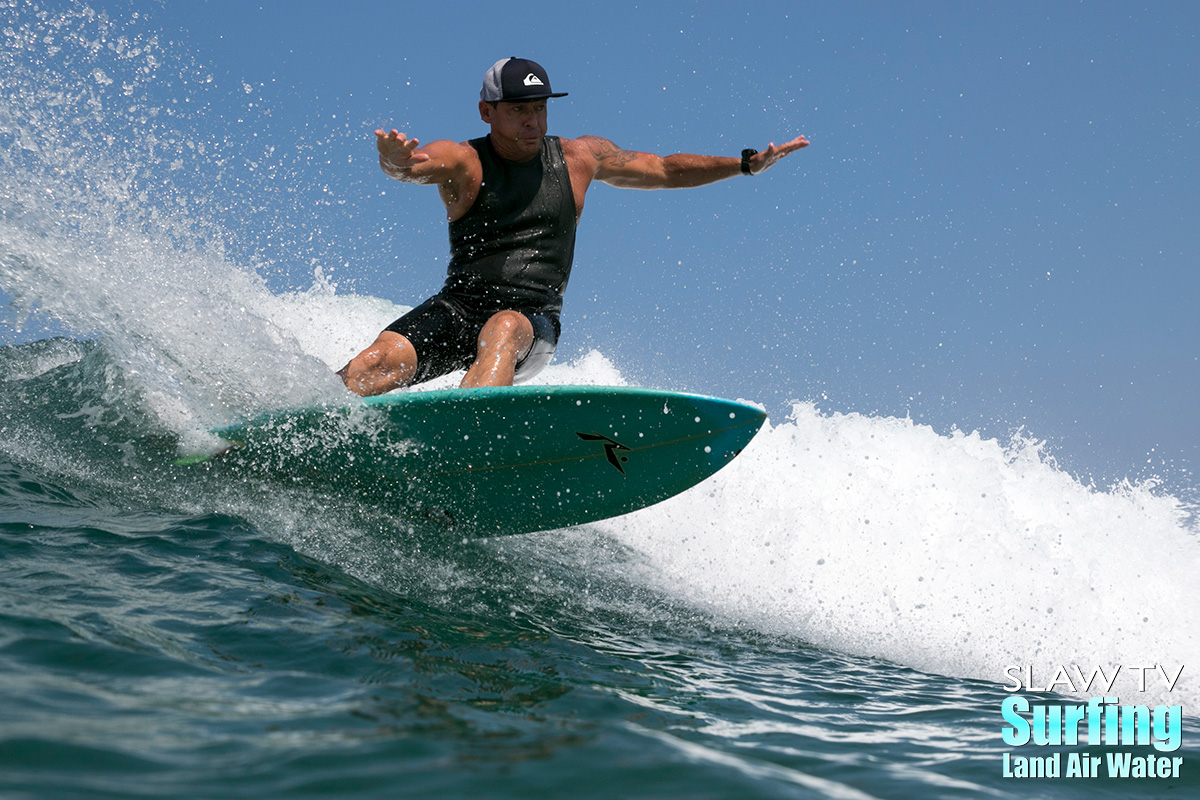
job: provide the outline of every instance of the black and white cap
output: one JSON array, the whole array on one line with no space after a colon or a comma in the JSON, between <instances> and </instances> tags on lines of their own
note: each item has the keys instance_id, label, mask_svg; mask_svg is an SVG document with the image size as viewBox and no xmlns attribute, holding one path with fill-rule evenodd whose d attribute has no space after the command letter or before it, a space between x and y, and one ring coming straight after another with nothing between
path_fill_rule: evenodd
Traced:
<instances>
[{"instance_id":1,"label":"black and white cap","mask_svg":"<svg viewBox=\"0 0 1200 800\"><path fill-rule=\"evenodd\" d=\"M480 95L481 100L489 102L514 102L552 97L564 97L567 93L553 93L547 73L540 65L533 61L514 57L510 57L496 62L485 74Z\"/></svg>"}]
</instances>

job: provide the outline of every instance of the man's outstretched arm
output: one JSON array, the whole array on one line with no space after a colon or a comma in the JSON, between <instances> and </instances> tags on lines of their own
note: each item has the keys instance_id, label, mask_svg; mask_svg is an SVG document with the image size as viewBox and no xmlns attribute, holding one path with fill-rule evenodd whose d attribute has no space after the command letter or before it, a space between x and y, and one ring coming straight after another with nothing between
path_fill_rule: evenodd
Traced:
<instances>
[{"instance_id":1,"label":"man's outstretched arm","mask_svg":"<svg viewBox=\"0 0 1200 800\"><path fill-rule=\"evenodd\" d=\"M575 141L586 151L594 167L593 178L617 187L647 189L686 188L701 186L741 174L741 158L687 154L677 154L665 157L643 152L623 150L608 140L598 136L584 136ZM781 145L770 143L767 149L749 157L750 174L761 173L782 158L810 144L803 135Z\"/></svg>"}]
</instances>

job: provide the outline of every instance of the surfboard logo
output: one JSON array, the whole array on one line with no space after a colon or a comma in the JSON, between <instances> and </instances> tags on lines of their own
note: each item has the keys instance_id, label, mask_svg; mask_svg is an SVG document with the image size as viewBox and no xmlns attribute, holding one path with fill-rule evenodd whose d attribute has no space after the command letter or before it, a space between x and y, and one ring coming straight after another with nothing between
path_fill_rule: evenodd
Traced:
<instances>
[{"instance_id":1,"label":"surfboard logo","mask_svg":"<svg viewBox=\"0 0 1200 800\"><path fill-rule=\"evenodd\" d=\"M622 451L629 451L630 448L606 436L596 433L575 432L577 436L584 441L595 441L604 443L605 454L609 463L623 475L627 474L622 464L628 461L628 457L617 454Z\"/></svg>"}]
</instances>

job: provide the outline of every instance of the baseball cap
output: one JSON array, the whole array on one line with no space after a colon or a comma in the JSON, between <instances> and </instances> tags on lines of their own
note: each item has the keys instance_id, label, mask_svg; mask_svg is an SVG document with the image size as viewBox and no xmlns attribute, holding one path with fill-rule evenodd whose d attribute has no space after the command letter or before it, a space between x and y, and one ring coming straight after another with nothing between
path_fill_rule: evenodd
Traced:
<instances>
[{"instance_id":1,"label":"baseball cap","mask_svg":"<svg viewBox=\"0 0 1200 800\"><path fill-rule=\"evenodd\" d=\"M553 93L547 73L540 65L533 61L514 57L510 57L496 62L485 74L480 94L480 100L491 102L510 102L566 96L567 93Z\"/></svg>"}]
</instances>

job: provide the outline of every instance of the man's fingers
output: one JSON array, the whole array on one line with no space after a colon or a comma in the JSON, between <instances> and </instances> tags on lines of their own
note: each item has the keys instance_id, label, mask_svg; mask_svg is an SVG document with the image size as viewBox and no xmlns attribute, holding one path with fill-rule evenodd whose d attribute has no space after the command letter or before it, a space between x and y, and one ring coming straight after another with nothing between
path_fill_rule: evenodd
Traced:
<instances>
[{"instance_id":1,"label":"man's fingers","mask_svg":"<svg viewBox=\"0 0 1200 800\"><path fill-rule=\"evenodd\" d=\"M802 135L797 137L785 145L789 152L808 146L809 143L805 136Z\"/></svg>"},{"instance_id":2,"label":"man's fingers","mask_svg":"<svg viewBox=\"0 0 1200 800\"><path fill-rule=\"evenodd\" d=\"M380 156L381 164L402 171L410 170L418 164L431 160L431 155L416 151L420 144L417 138L408 139L405 134L395 129L386 132L382 129L376 129L377 146Z\"/></svg>"},{"instance_id":3,"label":"man's fingers","mask_svg":"<svg viewBox=\"0 0 1200 800\"><path fill-rule=\"evenodd\" d=\"M809 145L808 140L802 135L778 147L773 142L769 144L767 151L774 160L787 155L797 150Z\"/></svg>"},{"instance_id":4,"label":"man's fingers","mask_svg":"<svg viewBox=\"0 0 1200 800\"><path fill-rule=\"evenodd\" d=\"M382 129L376 129L374 132L377 138L385 140L390 142L403 144L408 141L406 135L395 129L386 132ZM413 142L418 141L414 139Z\"/></svg>"}]
</instances>

